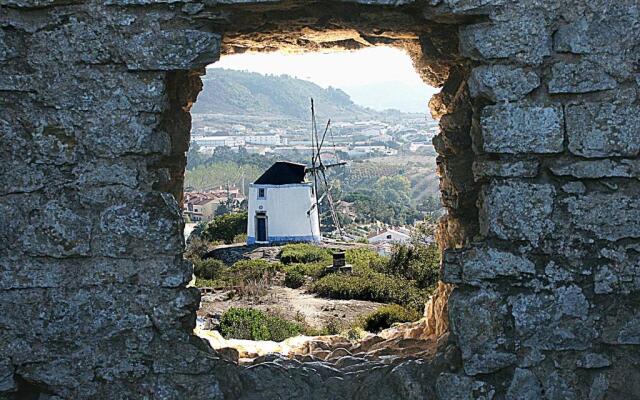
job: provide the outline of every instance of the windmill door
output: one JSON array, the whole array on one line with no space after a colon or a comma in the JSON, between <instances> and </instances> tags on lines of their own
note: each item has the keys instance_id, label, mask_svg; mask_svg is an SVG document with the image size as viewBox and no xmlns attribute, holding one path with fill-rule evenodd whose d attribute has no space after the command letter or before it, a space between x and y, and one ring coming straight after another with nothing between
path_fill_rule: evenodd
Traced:
<instances>
[{"instance_id":1,"label":"windmill door","mask_svg":"<svg viewBox=\"0 0 640 400\"><path fill-rule=\"evenodd\" d=\"M256 217L256 241L261 242L267 242L267 218L265 214L258 214Z\"/></svg>"}]
</instances>

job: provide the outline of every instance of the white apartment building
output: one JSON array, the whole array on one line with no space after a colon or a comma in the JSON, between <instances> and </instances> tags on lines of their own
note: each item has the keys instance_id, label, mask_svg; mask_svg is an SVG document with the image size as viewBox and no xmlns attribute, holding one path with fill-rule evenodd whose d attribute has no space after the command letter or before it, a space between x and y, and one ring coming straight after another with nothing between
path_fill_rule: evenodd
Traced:
<instances>
[{"instance_id":1,"label":"white apartment building","mask_svg":"<svg viewBox=\"0 0 640 400\"><path fill-rule=\"evenodd\" d=\"M200 137L193 137L192 140L202 147L219 147L223 146L232 147L241 147L245 146L246 142L244 137L238 136L204 136Z\"/></svg>"},{"instance_id":2,"label":"white apartment building","mask_svg":"<svg viewBox=\"0 0 640 400\"><path fill-rule=\"evenodd\" d=\"M288 145L288 139L282 137L278 134L273 135L250 135L244 136L245 142L251 144L257 145L274 146Z\"/></svg>"}]
</instances>

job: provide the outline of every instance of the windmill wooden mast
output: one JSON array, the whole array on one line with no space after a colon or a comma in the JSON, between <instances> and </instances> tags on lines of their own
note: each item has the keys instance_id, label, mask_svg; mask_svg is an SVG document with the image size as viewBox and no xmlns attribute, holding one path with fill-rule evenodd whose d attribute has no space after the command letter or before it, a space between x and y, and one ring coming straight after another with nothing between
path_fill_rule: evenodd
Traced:
<instances>
[{"instance_id":1,"label":"windmill wooden mast","mask_svg":"<svg viewBox=\"0 0 640 400\"><path fill-rule=\"evenodd\" d=\"M330 128L331 120L328 120L321 138L319 137L315 114L314 101L312 97L311 102L312 130L311 134L312 138L312 148L311 167L306 168L305 172L313 174L316 201L308 213L312 211L314 206L318 208L323 199L327 199L330 214L335 227L341 237L343 236L343 231L335 208L330 185L325 172L327 169L339 166L346 165L346 162L338 162L330 164L324 164L321 157L321 151L328 132ZM318 199L318 181L323 187L324 191L322 196Z\"/></svg>"}]
</instances>

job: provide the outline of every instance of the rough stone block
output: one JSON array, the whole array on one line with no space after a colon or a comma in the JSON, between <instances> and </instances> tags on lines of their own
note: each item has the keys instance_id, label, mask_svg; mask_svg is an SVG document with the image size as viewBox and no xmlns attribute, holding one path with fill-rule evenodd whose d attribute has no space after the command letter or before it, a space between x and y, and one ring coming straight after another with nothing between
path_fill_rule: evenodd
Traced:
<instances>
[{"instance_id":1,"label":"rough stone block","mask_svg":"<svg viewBox=\"0 0 640 400\"><path fill-rule=\"evenodd\" d=\"M505 3L505 0L444 0L443 2L448 6L450 10L456 13L464 13L472 11L474 12L491 7L499 6ZM442 0L436 0L434 1L442 2Z\"/></svg>"},{"instance_id":2,"label":"rough stone block","mask_svg":"<svg viewBox=\"0 0 640 400\"><path fill-rule=\"evenodd\" d=\"M592 61L609 74L619 79L626 80L632 78L637 69L637 58L634 48L640 31L637 22L640 17L640 12L632 0L622 0L610 3L606 7L598 6L594 8L589 7L587 13L581 14L570 23L560 26L554 37L556 51L581 54L583 58Z\"/></svg>"},{"instance_id":3,"label":"rough stone block","mask_svg":"<svg viewBox=\"0 0 640 400\"><path fill-rule=\"evenodd\" d=\"M182 260L177 260L172 256L159 256L143 260L119 259L104 257L95 257L90 262L83 262L73 258L56 259L48 257L30 259L17 265L14 260L7 258L0 259L0 289L9 290L37 288L92 287L113 284L126 284L151 287L177 287L186 285L192 278L193 268L189 262Z\"/></svg>"},{"instance_id":4,"label":"rough stone block","mask_svg":"<svg viewBox=\"0 0 640 400\"><path fill-rule=\"evenodd\" d=\"M526 369L516 368L511 382L506 394L505 400L533 400L541 398L541 387L539 381L533 372Z\"/></svg>"},{"instance_id":5,"label":"rough stone block","mask_svg":"<svg viewBox=\"0 0 640 400\"><path fill-rule=\"evenodd\" d=\"M574 197L563 200L569 212L572 226L595 235L599 239L615 241L625 238L640 238L640 205L637 195L618 192L612 193L601 193L596 192Z\"/></svg>"},{"instance_id":6,"label":"rough stone block","mask_svg":"<svg viewBox=\"0 0 640 400\"><path fill-rule=\"evenodd\" d=\"M540 80L537 73L519 68L502 65L495 65L493 66L482 66L473 69L469 81L469 89L472 97L484 96L495 102L520 100L535 89L540 85Z\"/></svg>"},{"instance_id":7,"label":"rough stone block","mask_svg":"<svg viewBox=\"0 0 640 400\"><path fill-rule=\"evenodd\" d=\"M441 373L437 378L435 386L437 399L442 400L450 400L454 399L459 400L491 400L495 393L486 383L463 375L459 375L448 373Z\"/></svg>"},{"instance_id":8,"label":"rough stone block","mask_svg":"<svg viewBox=\"0 0 640 400\"><path fill-rule=\"evenodd\" d=\"M574 160L565 158L553 160L549 168L555 175L562 176L570 176L578 178L602 178L609 177L636 178L640 177L640 160L631 159L615 160L608 159L596 160Z\"/></svg>"},{"instance_id":9,"label":"rough stone block","mask_svg":"<svg viewBox=\"0 0 640 400\"><path fill-rule=\"evenodd\" d=\"M21 236L21 245L29 254L37 256L59 257L78 256L85 256L89 254L92 234L91 221L84 216L80 215L67 205L55 200L51 200L45 204L42 210L33 211L30 216L30 222L25 228Z\"/></svg>"},{"instance_id":10,"label":"rough stone block","mask_svg":"<svg viewBox=\"0 0 640 400\"><path fill-rule=\"evenodd\" d=\"M139 193L128 199L112 199L109 204L99 212L99 227L95 231L92 243L93 252L97 255L109 257L148 257L154 255L180 255L183 249L182 222L178 205L171 195L164 193Z\"/></svg>"},{"instance_id":11,"label":"rough stone block","mask_svg":"<svg viewBox=\"0 0 640 400\"><path fill-rule=\"evenodd\" d=\"M640 345L640 312L637 310L633 310L628 307L620 306L605 317L602 339L604 343L620 345Z\"/></svg>"},{"instance_id":12,"label":"rough stone block","mask_svg":"<svg viewBox=\"0 0 640 400\"><path fill-rule=\"evenodd\" d=\"M564 138L562 109L558 107L530 106L522 106L507 104L492 106L488 106L483 109L481 119L481 125L484 151L490 153L507 153L511 154L528 153L557 153L562 151Z\"/></svg>"},{"instance_id":13,"label":"rough stone block","mask_svg":"<svg viewBox=\"0 0 640 400\"><path fill-rule=\"evenodd\" d=\"M551 220L555 193L554 187L547 184L535 184L516 181L508 181L504 183L494 182L484 189L482 206L480 212L480 229L483 234L509 240L527 240L536 246L549 233L554 229L555 225Z\"/></svg>"},{"instance_id":14,"label":"rough stone block","mask_svg":"<svg viewBox=\"0 0 640 400\"><path fill-rule=\"evenodd\" d=\"M75 184L83 187L92 186L117 185L123 185L132 188L136 188L138 184L138 178L146 176L146 165L142 162L138 162L128 159L120 158L115 161L99 160L98 162L84 163L77 164L72 171L76 178Z\"/></svg>"},{"instance_id":15,"label":"rough stone block","mask_svg":"<svg viewBox=\"0 0 640 400\"><path fill-rule=\"evenodd\" d=\"M177 31L146 32L139 34L129 39L126 44L126 54L125 61L129 69L134 70L186 70L205 66L218 60L220 55L220 35L207 32L192 30L181 30Z\"/></svg>"},{"instance_id":16,"label":"rough stone block","mask_svg":"<svg viewBox=\"0 0 640 400\"><path fill-rule=\"evenodd\" d=\"M578 400L578 396L576 393L573 382L576 381L572 373L562 373L557 371L553 371L543 382L545 397L543 398L550 400Z\"/></svg>"},{"instance_id":17,"label":"rough stone block","mask_svg":"<svg viewBox=\"0 0 640 400\"><path fill-rule=\"evenodd\" d=\"M599 157L620 156L635 157L640 151L640 136L638 132L640 128L640 107L635 105L603 103L586 103L577 105L571 105L566 108L566 121L569 150L574 154L585 157Z\"/></svg>"},{"instance_id":18,"label":"rough stone block","mask_svg":"<svg viewBox=\"0 0 640 400\"><path fill-rule=\"evenodd\" d=\"M518 177L534 177L538 175L540 162L536 160L501 161L487 160L481 160L473 162L473 171L476 181L489 177L509 178Z\"/></svg>"},{"instance_id":19,"label":"rough stone block","mask_svg":"<svg viewBox=\"0 0 640 400\"><path fill-rule=\"evenodd\" d=\"M640 290L640 257L634 256L624 257L624 260L615 261L610 264L599 266L596 270L594 276L594 292L597 294L606 294L610 293L627 294Z\"/></svg>"},{"instance_id":20,"label":"rough stone block","mask_svg":"<svg viewBox=\"0 0 640 400\"><path fill-rule=\"evenodd\" d=\"M589 347L597 333L593 325L594 321L589 316L589 303L581 289L575 285L557 287L552 294L520 294L509 298L515 325L515 332L520 344L527 347L543 350L583 350Z\"/></svg>"},{"instance_id":21,"label":"rough stone block","mask_svg":"<svg viewBox=\"0 0 640 400\"><path fill-rule=\"evenodd\" d=\"M492 372L513 364L516 360L516 356L505 349L503 345L506 341L503 325L507 310L501 299L500 294L494 291L484 289L464 293L460 290L454 290L449 299L449 314L452 332L457 337L462 355L465 374L474 375Z\"/></svg>"},{"instance_id":22,"label":"rough stone block","mask_svg":"<svg viewBox=\"0 0 640 400\"><path fill-rule=\"evenodd\" d=\"M537 65L541 63L544 57L551 54L551 39L544 20L536 17L526 18L515 17L495 24L491 23L484 23L467 26L462 29L460 35L462 55L476 59L502 59L509 58L526 64Z\"/></svg>"},{"instance_id":23,"label":"rough stone block","mask_svg":"<svg viewBox=\"0 0 640 400\"><path fill-rule=\"evenodd\" d=\"M102 19L98 18L91 20L83 20L71 15L66 22L54 27L37 31L31 37L28 49L27 60L31 65L49 69L51 64L58 63L77 64L81 63L88 64L102 64L117 63L121 61L118 41L120 34Z\"/></svg>"},{"instance_id":24,"label":"rough stone block","mask_svg":"<svg viewBox=\"0 0 640 400\"><path fill-rule=\"evenodd\" d=\"M126 72L122 66L77 66L73 70L59 71L45 70L37 76L32 89L38 92L41 99L45 104L59 109L64 108L79 111L89 111L104 110L105 113L117 111L157 113L163 111L166 106L165 74L160 72Z\"/></svg>"},{"instance_id":25,"label":"rough stone block","mask_svg":"<svg viewBox=\"0 0 640 400\"><path fill-rule=\"evenodd\" d=\"M16 381L14 377L14 369L9 359L2 359L0 362L0 395L4 392L12 392L18 389Z\"/></svg>"},{"instance_id":26,"label":"rough stone block","mask_svg":"<svg viewBox=\"0 0 640 400\"><path fill-rule=\"evenodd\" d=\"M448 283L462 283L477 286L500 277L521 278L535 274L535 265L527 258L510 253L487 247L475 247L471 249L460 251L446 250L443 262L443 280Z\"/></svg>"},{"instance_id":27,"label":"rough stone block","mask_svg":"<svg viewBox=\"0 0 640 400\"><path fill-rule=\"evenodd\" d=\"M610 366L611 362L607 356L602 354L594 353L586 353L576 362L576 366L579 368L591 369L596 368L602 368Z\"/></svg>"},{"instance_id":28,"label":"rough stone block","mask_svg":"<svg viewBox=\"0 0 640 400\"><path fill-rule=\"evenodd\" d=\"M565 184L561 187L562 191L572 194L582 194L586 192L586 187L582 182L578 181L573 181Z\"/></svg>"},{"instance_id":29,"label":"rough stone block","mask_svg":"<svg viewBox=\"0 0 640 400\"><path fill-rule=\"evenodd\" d=\"M596 64L589 61L583 61L578 63L572 63L558 62L552 66L551 75L551 80L549 81L548 88L550 93L584 93L612 89L617 86L617 82Z\"/></svg>"},{"instance_id":30,"label":"rough stone block","mask_svg":"<svg viewBox=\"0 0 640 400\"><path fill-rule=\"evenodd\" d=\"M594 378L589 391L589 400L604 400L608 390L609 384L608 380L604 374L597 374Z\"/></svg>"},{"instance_id":31,"label":"rough stone block","mask_svg":"<svg viewBox=\"0 0 640 400\"><path fill-rule=\"evenodd\" d=\"M130 154L161 154L166 155L171 154L171 139L167 133L159 129L160 119L158 115L145 113L134 113L123 111L117 111L107 114L89 113L83 116L87 122L85 126L77 128L78 141L93 153L105 157L115 157Z\"/></svg>"}]
</instances>

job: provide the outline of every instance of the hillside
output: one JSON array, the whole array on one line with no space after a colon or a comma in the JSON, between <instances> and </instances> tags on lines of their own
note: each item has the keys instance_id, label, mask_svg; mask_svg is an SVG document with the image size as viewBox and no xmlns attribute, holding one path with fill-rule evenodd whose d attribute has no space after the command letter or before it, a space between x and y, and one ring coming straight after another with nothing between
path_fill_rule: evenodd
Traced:
<instances>
[{"instance_id":1,"label":"hillside","mask_svg":"<svg viewBox=\"0 0 640 400\"><path fill-rule=\"evenodd\" d=\"M221 69L208 69L206 76L202 78L204 87L191 111L195 114L218 114L275 117L281 117L308 121L309 113L309 99L314 97L317 107L318 115L330 115L333 120L368 118L378 114L375 111L356 105L344 91L330 87L325 89L311 82L285 75L277 76L241 71Z\"/></svg>"}]
</instances>

